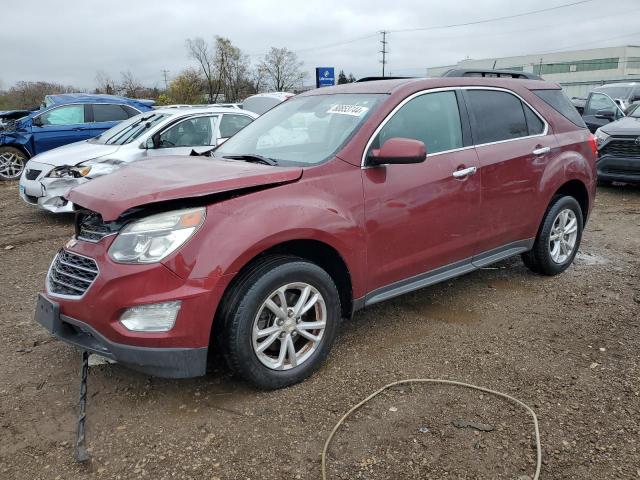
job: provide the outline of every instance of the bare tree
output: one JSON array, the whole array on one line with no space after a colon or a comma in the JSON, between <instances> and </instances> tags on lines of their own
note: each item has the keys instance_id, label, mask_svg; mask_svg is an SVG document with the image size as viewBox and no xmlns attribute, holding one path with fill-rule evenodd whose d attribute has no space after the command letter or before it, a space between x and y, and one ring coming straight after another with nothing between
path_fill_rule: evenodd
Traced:
<instances>
[{"instance_id":1,"label":"bare tree","mask_svg":"<svg viewBox=\"0 0 640 480\"><path fill-rule=\"evenodd\" d=\"M217 98L220 83L218 78L219 74L216 71L216 51L211 49L204 39L200 37L185 40L189 56L197 62L205 79L209 103L214 103L214 98Z\"/></svg>"},{"instance_id":2,"label":"bare tree","mask_svg":"<svg viewBox=\"0 0 640 480\"><path fill-rule=\"evenodd\" d=\"M225 101L230 102L234 102L239 100L248 94L251 90L249 76L249 61L247 56L243 54L241 50L232 44L230 40L222 37L216 37L216 53L217 67L220 71Z\"/></svg>"},{"instance_id":3,"label":"bare tree","mask_svg":"<svg viewBox=\"0 0 640 480\"><path fill-rule=\"evenodd\" d=\"M136 78L131 71L125 71L121 73L121 82L119 90L121 94L126 97L134 98L138 98L141 94L144 89L143 85Z\"/></svg>"},{"instance_id":4,"label":"bare tree","mask_svg":"<svg viewBox=\"0 0 640 480\"><path fill-rule=\"evenodd\" d=\"M47 82L33 82L19 81L7 91L2 102L4 108L33 108L39 106L46 95L63 93L78 92L76 88L59 84Z\"/></svg>"},{"instance_id":5,"label":"bare tree","mask_svg":"<svg viewBox=\"0 0 640 480\"><path fill-rule=\"evenodd\" d=\"M286 48L278 48L272 47L269 53L265 55L264 59L259 65L259 70L266 75L267 84L276 91L283 91L292 90L296 85L300 84L306 75L301 69L303 62L299 61L296 54Z\"/></svg>"},{"instance_id":6,"label":"bare tree","mask_svg":"<svg viewBox=\"0 0 640 480\"><path fill-rule=\"evenodd\" d=\"M98 70L95 78L97 87L96 89L96 93L113 94L117 93L118 87L116 84L115 80L113 80L109 74L102 70Z\"/></svg>"}]
</instances>

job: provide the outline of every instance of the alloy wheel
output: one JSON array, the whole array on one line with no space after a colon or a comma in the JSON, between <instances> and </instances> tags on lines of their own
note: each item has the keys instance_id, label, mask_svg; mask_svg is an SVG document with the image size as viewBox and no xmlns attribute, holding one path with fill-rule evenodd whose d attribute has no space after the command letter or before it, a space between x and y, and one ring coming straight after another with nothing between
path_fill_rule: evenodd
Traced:
<instances>
[{"instance_id":1,"label":"alloy wheel","mask_svg":"<svg viewBox=\"0 0 640 480\"><path fill-rule=\"evenodd\" d=\"M18 154L13 152L4 152L0 154L0 178L7 180L17 179L21 174L24 168L24 158Z\"/></svg>"},{"instance_id":2,"label":"alloy wheel","mask_svg":"<svg viewBox=\"0 0 640 480\"><path fill-rule=\"evenodd\" d=\"M327 320L327 309L324 298L316 288L309 284L302 282L297 282L284 285L272 292L262 304L253 322L252 337L253 350L260 362L267 367L273 370L289 370L300 365L309 359L318 348L323 337Z\"/></svg>"},{"instance_id":3,"label":"alloy wheel","mask_svg":"<svg viewBox=\"0 0 640 480\"><path fill-rule=\"evenodd\" d=\"M578 224L575 212L570 209L564 209L558 213L553 222L549 238L549 250L551 258L555 263L560 264L566 262L572 255L576 245L578 230Z\"/></svg>"}]
</instances>

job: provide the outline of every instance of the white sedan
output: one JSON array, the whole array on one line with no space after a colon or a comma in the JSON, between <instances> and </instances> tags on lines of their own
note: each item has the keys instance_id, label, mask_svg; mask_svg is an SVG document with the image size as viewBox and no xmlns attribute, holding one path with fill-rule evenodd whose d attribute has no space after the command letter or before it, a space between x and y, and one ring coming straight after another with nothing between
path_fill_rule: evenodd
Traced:
<instances>
[{"instance_id":1,"label":"white sedan","mask_svg":"<svg viewBox=\"0 0 640 480\"><path fill-rule=\"evenodd\" d=\"M29 160L21 177L19 187L21 197L25 202L55 213L73 211L73 205L62 197L68 190L93 178L111 173L122 166L134 161L169 155L188 155L194 150L201 153L218 145L253 121L258 115L252 112L224 107L201 108L158 109L137 115L119 124L94 138L60 147L35 156Z\"/></svg>"}]
</instances>

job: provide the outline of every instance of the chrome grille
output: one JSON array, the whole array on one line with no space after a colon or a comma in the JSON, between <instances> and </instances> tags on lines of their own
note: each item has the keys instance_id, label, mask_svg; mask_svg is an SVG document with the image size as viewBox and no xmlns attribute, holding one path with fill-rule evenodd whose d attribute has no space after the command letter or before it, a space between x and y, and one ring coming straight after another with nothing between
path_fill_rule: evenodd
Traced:
<instances>
[{"instance_id":1,"label":"chrome grille","mask_svg":"<svg viewBox=\"0 0 640 480\"><path fill-rule=\"evenodd\" d=\"M63 250L61 250L56 256L50 268L47 279L49 292L53 294L71 296L82 296L94 281L98 274L98 268L96 262L92 259Z\"/></svg>"},{"instance_id":2,"label":"chrome grille","mask_svg":"<svg viewBox=\"0 0 640 480\"><path fill-rule=\"evenodd\" d=\"M27 169L25 173L25 176L27 180L36 180L39 175L40 175L41 171L42 170L28 169Z\"/></svg>"},{"instance_id":3,"label":"chrome grille","mask_svg":"<svg viewBox=\"0 0 640 480\"><path fill-rule=\"evenodd\" d=\"M601 156L605 155L609 155L623 157L640 157L640 144L635 144L635 139L623 140L613 139L603 147L600 153Z\"/></svg>"}]
</instances>

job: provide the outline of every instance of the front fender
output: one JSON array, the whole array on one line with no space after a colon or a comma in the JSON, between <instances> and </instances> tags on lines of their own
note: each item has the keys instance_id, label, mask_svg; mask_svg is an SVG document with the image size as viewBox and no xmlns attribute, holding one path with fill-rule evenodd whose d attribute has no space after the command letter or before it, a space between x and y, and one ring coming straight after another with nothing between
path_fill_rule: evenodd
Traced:
<instances>
[{"instance_id":1,"label":"front fender","mask_svg":"<svg viewBox=\"0 0 640 480\"><path fill-rule=\"evenodd\" d=\"M30 133L24 132L20 130L9 130L0 132L0 146L13 146L24 150L30 158L34 155L33 142L33 135Z\"/></svg>"},{"instance_id":2,"label":"front fender","mask_svg":"<svg viewBox=\"0 0 640 480\"><path fill-rule=\"evenodd\" d=\"M363 294L366 256L364 225L364 213L360 169L349 166L348 171L335 175L317 176L294 183L264 190L212 204L207 207L207 217L201 231L174 256L164 264L182 277L201 278L234 274L260 253L282 243L295 240L312 240L324 243L336 250L345 263L352 277L353 293L356 297Z\"/></svg>"}]
</instances>

